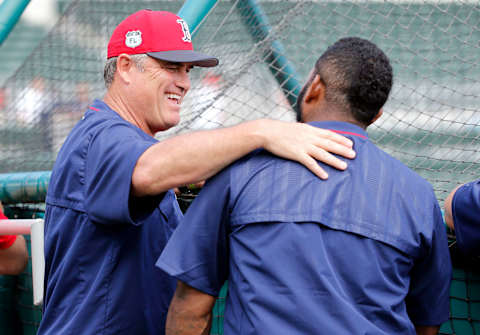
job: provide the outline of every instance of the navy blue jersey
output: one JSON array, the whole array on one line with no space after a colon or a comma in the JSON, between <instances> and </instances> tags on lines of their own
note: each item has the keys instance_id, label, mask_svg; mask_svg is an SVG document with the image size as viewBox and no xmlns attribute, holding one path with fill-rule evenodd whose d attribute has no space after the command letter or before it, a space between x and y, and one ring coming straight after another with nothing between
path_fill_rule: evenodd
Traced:
<instances>
[{"instance_id":1,"label":"navy blue jersey","mask_svg":"<svg viewBox=\"0 0 480 335\"><path fill-rule=\"evenodd\" d=\"M357 155L344 173L323 165L329 174L328 181L321 180L300 164L275 157L264 151L257 151L235 163L210 180L189 209L183 221L171 238L157 263L159 267L189 285L210 295L217 296L224 281L228 279L229 290L225 312L225 334L415 334L414 325L439 325L448 319L451 266L442 215L431 185L405 166L372 144L364 130L354 125L340 122L314 122L315 126L334 130L352 139Z\"/></svg>"},{"instance_id":2,"label":"navy blue jersey","mask_svg":"<svg viewBox=\"0 0 480 335\"><path fill-rule=\"evenodd\" d=\"M452 200L452 214L454 222L457 245L463 253L470 255L480 256L480 179L461 186L455 193Z\"/></svg>"},{"instance_id":3,"label":"navy blue jersey","mask_svg":"<svg viewBox=\"0 0 480 335\"><path fill-rule=\"evenodd\" d=\"M83 119L75 126L59 153L53 169L46 200L45 233L45 255L46 259L44 311L38 334L90 334L142 334L163 334L167 309L175 288L175 280L156 267L155 262L182 215L172 190L156 197L136 198L130 195L132 174L136 163L141 154L157 141L135 126L127 122L105 104L97 100L87 111Z\"/></svg>"}]
</instances>

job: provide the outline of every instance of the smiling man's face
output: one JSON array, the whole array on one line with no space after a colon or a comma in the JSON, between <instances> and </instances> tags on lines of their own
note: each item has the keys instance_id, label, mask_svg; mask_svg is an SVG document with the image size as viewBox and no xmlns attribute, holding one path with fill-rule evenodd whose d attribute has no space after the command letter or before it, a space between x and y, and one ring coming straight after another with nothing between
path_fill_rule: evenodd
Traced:
<instances>
[{"instance_id":1,"label":"smiling man's face","mask_svg":"<svg viewBox=\"0 0 480 335\"><path fill-rule=\"evenodd\" d=\"M178 124L180 120L180 111L183 100L191 85L189 76L189 72L192 67L190 63L174 63L157 60L153 58L148 57L143 64L144 71L139 70L135 77L135 83L131 88L136 90L136 97L137 95L135 110L142 114L138 115L143 119L141 123L146 125L153 136L156 132L166 130Z\"/></svg>"}]
</instances>

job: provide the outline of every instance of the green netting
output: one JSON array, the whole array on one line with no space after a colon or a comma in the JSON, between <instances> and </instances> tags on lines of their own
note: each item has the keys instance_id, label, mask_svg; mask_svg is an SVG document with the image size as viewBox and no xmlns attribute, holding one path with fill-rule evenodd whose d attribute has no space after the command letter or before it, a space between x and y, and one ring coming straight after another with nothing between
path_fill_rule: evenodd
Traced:
<instances>
[{"instance_id":1,"label":"green netting","mask_svg":"<svg viewBox=\"0 0 480 335\"><path fill-rule=\"evenodd\" d=\"M212 324L210 334L213 335L220 335L224 334L223 319L225 318L223 317L225 308L225 304L228 291L228 283L225 283L219 293L219 297L217 298L216 302L212 311Z\"/></svg>"},{"instance_id":2,"label":"green netting","mask_svg":"<svg viewBox=\"0 0 480 335\"><path fill-rule=\"evenodd\" d=\"M20 321L18 318L15 308L16 289L17 283L17 276L9 276L5 275L0 277L0 325L1 333L5 335L18 335L20 328Z\"/></svg>"},{"instance_id":3,"label":"green netting","mask_svg":"<svg viewBox=\"0 0 480 335\"><path fill-rule=\"evenodd\" d=\"M453 267L453 273L452 282L450 290L450 317L449 321L443 324L440 330L439 334L452 334L471 335L480 334L480 257L465 257L458 251L453 233L449 229L449 246Z\"/></svg>"}]
</instances>

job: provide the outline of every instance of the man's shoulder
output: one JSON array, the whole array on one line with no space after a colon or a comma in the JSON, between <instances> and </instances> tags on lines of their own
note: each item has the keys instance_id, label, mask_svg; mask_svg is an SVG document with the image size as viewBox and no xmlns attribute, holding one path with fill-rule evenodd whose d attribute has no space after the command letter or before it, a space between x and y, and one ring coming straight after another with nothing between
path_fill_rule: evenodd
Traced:
<instances>
[{"instance_id":1,"label":"man's shoulder","mask_svg":"<svg viewBox=\"0 0 480 335\"><path fill-rule=\"evenodd\" d=\"M71 136L82 138L92 139L100 135L107 137L114 141L132 137L156 142L155 139L144 132L139 128L121 117L115 112L107 108L99 109L90 106L84 116L75 127L70 135Z\"/></svg>"},{"instance_id":2,"label":"man's shoulder","mask_svg":"<svg viewBox=\"0 0 480 335\"><path fill-rule=\"evenodd\" d=\"M300 164L300 163L279 157L271 153L264 149L257 149L236 161L226 168L225 170L229 172L236 183L241 183L242 180L246 181L260 174L272 174L274 169L276 171L285 169L287 170L298 169L310 171Z\"/></svg>"},{"instance_id":3,"label":"man's shoulder","mask_svg":"<svg viewBox=\"0 0 480 335\"><path fill-rule=\"evenodd\" d=\"M400 177L413 183L418 187L419 186L424 187L433 191L432 185L423 177L417 172L408 166L403 162L391 154L372 143L371 142L368 149L374 151L377 153L379 161L389 170L385 171L392 177L396 179Z\"/></svg>"},{"instance_id":4,"label":"man's shoulder","mask_svg":"<svg viewBox=\"0 0 480 335\"><path fill-rule=\"evenodd\" d=\"M283 158L275 155L264 149L256 149L238 160L231 166L236 168L236 169L245 167L245 165L252 166L256 165L257 166L261 166L277 164L294 164L300 166L304 166L300 164L300 163Z\"/></svg>"},{"instance_id":5,"label":"man's shoulder","mask_svg":"<svg viewBox=\"0 0 480 335\"><path fill-rule=\"evenodd\" d=\"M87 110L80 123L87 127L98 126L101 128L103 128L111 124L116 124L128 126L130 124L113 111L109 109L102 108L100 109L89 106Z\"/></svg>"}]
</instances>

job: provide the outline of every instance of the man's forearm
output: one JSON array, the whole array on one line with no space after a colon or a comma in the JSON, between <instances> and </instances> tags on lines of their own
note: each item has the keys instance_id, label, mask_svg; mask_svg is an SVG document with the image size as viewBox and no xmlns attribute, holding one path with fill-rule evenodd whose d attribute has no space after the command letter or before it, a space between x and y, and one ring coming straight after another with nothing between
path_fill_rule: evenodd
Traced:
<instances>
[{"instance_id":1,"label":"man's forearm","mask_svg":"<svg viewBox=\"0 0 480 335\"><path fill-rule=\"evenodd\" d=\"M234 127L224 128L209 131L197 132L176 136L153 145L142 154L137 162L132 177L132 191L135 196L155 195L174 187L207 179L237 159L258 148L263 147L275 154L285 158L299 161L321 177L326 177L324 172L317 163L316 158L340 169L344 169L346 164L326 151L325 149L353 159L354 154L350 147L351 141L337 134L325 130L312 127L307 125L270 120L257 120L240 124Z\"/></svg>"},{"instance_id":2,"label":"man's forearm","mask_svg":"<svg viewBox=\"0 0 480 335\"><path fill-rule=\"evenodd\" d=\"M207 179L235 160L262 145L262 139L256 135L246 136L249 131L247 126L236 127L197 132L176 136L160 142L151 147L139 158L132 177L132 184L134 188L135 195L139 196L146 195L154 195L174 187Z\"/></svg>"},{"instance_id":3,"label":"man's forearm","mask_svg":"<svg viewBox=\"0 0 480 335\"><path fill-rule=\"evenodd\" d=\"M189 315L183 311L178 309L174 307L169 309L166 327L166 335L207 335L210 333L211 323L211 313L207 314L209 315L195 317L191 315Z\"/></svg>"},{"instance_id":4,"label":"man's forearm","mask_svg":"<svg viewBox=\"0 0 480 335\"><path fill-rule=\"evenodd\" d=\"M168 311L166 326L166 335L207 335L210 331L212 317L211 312L215 302L215 297L199 291L194 288L187 285L180 281L178 281L176 290Z\"/></svg>"}]
</instances>

